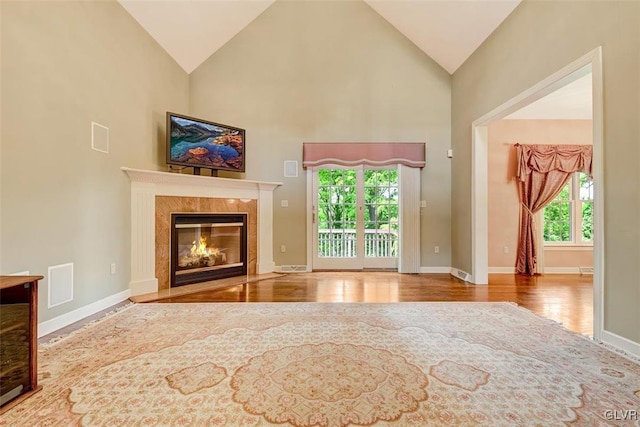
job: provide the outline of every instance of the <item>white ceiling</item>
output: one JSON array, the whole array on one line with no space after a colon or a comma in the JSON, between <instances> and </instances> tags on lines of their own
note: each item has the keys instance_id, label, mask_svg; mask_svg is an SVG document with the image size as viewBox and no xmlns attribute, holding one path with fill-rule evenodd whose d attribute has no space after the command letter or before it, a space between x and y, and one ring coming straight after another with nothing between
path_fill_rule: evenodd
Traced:
<instances>
[{"instance_id":1,"label":"white ceiling","mask_svg":"<svg viewBox=\"0 0 640 427\"><path fill-rule=\"evenodd\" d=\"M363 0L392 25L452 75L458 68L506 18L522 0Z\"/></svg>"},{"instance_id":2,"label":"white ceiling","mask_svg":"<svg viewBox=\"0 0 640 427\"><path fill-rule=\"evenodd\" d=\"M505 117L507 119L592 119L592 74L589 73L585 75L542 98Z\"/></svg>"},{"instance_id":3,"label":"white ceiling","mask_svg":"<svg viewBox=\"0 0 640 427\"><path fill-rule=\"evenodd\" d=\"M117 0L133 17L174 59L189 74L244 28L272 4L275 0Z\"/></svg>"},{"instance_id":4,"label":"white ceiling","mask_svg":"<svg viewBox=\"0 0 640 427\"><path fill-rule=\"evenodd\" d=\"M522 0L363 0L387 21L451 74L458 68L516 7ZM189 74L270 6L275 0L117 0L176 61Z\"/></svg>"}]
</instances>

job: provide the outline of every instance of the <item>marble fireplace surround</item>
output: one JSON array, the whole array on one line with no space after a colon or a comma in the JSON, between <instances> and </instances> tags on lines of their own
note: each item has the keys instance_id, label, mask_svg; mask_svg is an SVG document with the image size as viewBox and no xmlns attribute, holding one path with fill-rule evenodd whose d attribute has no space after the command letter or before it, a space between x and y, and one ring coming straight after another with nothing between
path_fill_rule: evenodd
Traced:
<instances>
[{"instance_id":1,"label":"marble fireplace surround","mask_svg":"<svg viewBox=\"0 0 640 427\"><path fill-rule=\"evenodd\" d=\"M164 225L168 214L176 209L188 212L247 212L249 216L249 273L263 274L274 272L272 227L273 221L273 191L283 183L223 178L144 170L121 167L131 180L131 275L129 286L132 296L155 292L169 288L168 271L164 266L168 266L169 260L164 260L165 254L162 249L157 249L156 244L161 242L163 238L156 239L156 231L168 229L168 225ZM250 217L254 212L255 221Z\"/></svg>"},{"instance_id":2,"label":"marble fireplace surround","mask_svg":"<svg viewBox=\"0 0 640 427\"><path fill-rule=\"evenodd\" d=\"M170 258L171 213L193 213L197 212L208 213L247 213L247 275L257 275L257 199L217 198L187 197L165 196L156 196L155 217L156 221L155 232L155 252L156 256L155 267L156 277L158 281L158 290L171 289Z\"/></svg>"}]
</instances>

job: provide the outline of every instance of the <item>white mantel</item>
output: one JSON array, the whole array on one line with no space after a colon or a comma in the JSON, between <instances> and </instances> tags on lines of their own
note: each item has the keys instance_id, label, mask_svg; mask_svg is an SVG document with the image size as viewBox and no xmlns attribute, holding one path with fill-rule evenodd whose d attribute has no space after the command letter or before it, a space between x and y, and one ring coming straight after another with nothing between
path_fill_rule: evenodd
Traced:
<instances>
[{"instance_id":1,"label":"white mantel","mask_svg":"<svg viewBox=\"0 0 640 427\"><path fill-rule=\"evenodd\" d=\"M132 296L158 291L158 281L155 275L155 196L256 199L258 203L258 233L257 274L274 272L272 227L273 221L273 191L283 183L223 178L144 170L121 167L131 180L131 278L129 284Z\"/></svg>"}]
</instances>

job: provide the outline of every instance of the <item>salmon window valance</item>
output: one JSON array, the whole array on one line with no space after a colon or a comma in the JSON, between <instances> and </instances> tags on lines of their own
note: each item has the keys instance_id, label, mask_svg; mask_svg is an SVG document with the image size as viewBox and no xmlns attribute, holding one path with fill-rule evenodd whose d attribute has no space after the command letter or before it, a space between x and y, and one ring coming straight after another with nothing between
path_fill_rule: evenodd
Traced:
<instances>
[{"instance_id":1,"label":"salmon window valance","mask_svg":"<svg viewBox=\"0 0 640 427\"><path fill-rule=\"evenodd\" d=\"M425 164L425 143L303 143L303 167L313 167L331 164L345 166L367 165L372 166L384 166L401 164L412 168L423 168Z\"/></svg>"},{"instance_id":2,"label":"salmon window valance","mask_svg":"<svg viewBox=\"0 0 640 427\"><path fill-rule=\"evenodd\" d=\"M517 176L522 182L532 171L543 173L551 171L558 171L570 173L578 171L585 172L592 178L592 165L593 149L592 145L545 145L541 144L531 145L514 144L517 150Z\"/></svg>"}]
</instances>

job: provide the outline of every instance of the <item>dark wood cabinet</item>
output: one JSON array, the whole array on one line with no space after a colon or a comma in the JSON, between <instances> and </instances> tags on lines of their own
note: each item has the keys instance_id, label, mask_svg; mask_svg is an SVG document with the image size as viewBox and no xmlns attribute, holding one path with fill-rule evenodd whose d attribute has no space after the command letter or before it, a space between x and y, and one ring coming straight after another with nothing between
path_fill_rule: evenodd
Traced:
<instances>
[{"instance_id":1,"label":"dark wood cabinet","mask_svg":"<svg viewBox=\"0 0 640 427\"><path fill-rule=\"evenodd\" d=\"M0 276L0 413L4 412L40 389L37 384L37 292L38 282L44 276Z\"/></svg>"}]
</instances>

